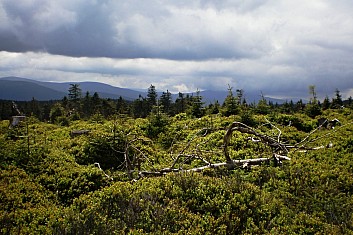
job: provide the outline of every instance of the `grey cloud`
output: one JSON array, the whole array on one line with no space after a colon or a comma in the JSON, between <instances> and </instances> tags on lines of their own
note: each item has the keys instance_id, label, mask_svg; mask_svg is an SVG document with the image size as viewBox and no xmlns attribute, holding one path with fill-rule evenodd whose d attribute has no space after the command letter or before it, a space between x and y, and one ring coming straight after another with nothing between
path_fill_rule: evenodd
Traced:
<instances>
[{"instance_id":1,"label":"grey cloud","mask_svg":"<svg viewBox=\"0 0 353 235\"><path fill-rule=\"evenodd\" d=\"M44 51L54 54L73 56L128 58L150 57L155 58L186 59L237 58L256 56L258 51L250 38L246 38L240 30L246 30L246 27L239 25L232 25L226 21L234 21L231 10L225 14L208 4L209 8L200 8L184 3L184 5L167 2L163 5L157 2L148 2L133 1L128 3L122 2L108 2L99 4L92 2L81 1L80 4L68 4L67 2L34 0L25 5L16 4L11 1L3 1L2 6L6 15L8 27L2 30L0 50L11 51Z\"/></svg>"},{"instance_id":2,"label":"grey cloud","mask_svg":"<svg viewBox=\"0 0 353 235\"><path fill-rule=\"evenodd\" d=\"M190 89L226 89L228 83L234 87L249 90L261 90L265 93L285 97L301 95L306 97L308 85L316 85L319 95L331 94L334 89L347 90L353 88L353 14L353 1L345 0L337 2L326 0L311 1L241 0L231 0L217 1L208 0L186 1L146 1L134 0L128 1L60 0L62 1L27 0L20 3L9 0L1 0L0 5L0 52L18 52L13 60L5 65L6 57L11 58L15 55L3 53L0 63L1 74L19 71L24 75L43 77L52 75L56 79L69 76L78 79L107 79L116 85L156 84L164 88L173 87L184 91Z\"/></svg>"},{"instance_id":3,"label":"grey cloud","mask_svg":"<svg viewBox=\"0 0 353 235\"><path fill-rule=\"evenodd\" d=\"M129 58L140 58L199 59L224 58L252 58L267 55L273 48L273 40L280 40L289 36L300 37L295 20L290 23L295 25L276 33L277 28L283 23L287 9L282 13L283 4L276 5L271 1L260 0L238 1L197 1L193 2L185 1L176 2L167 1L162 4L156 1L143 2L139 1L122 2L106 1L98 3L91 1L79 1L75 4L64 1L54 1L32 0L25 4L18 4L8 0L1 3L6 15L8 27L2 30L0 50L9 51L46 51L53 54L76 56ZM299 27L303 27L303 23L299 23ZM252 16L249 12L256 11Z\"/></svg>"},{"instance_id":4,"label":"grey cloud","mask_svg":"<svg viewBox=\"0 0 353 235\"><path fill-rule=\"evenodd\" d=\"M24 1L20 3L11 1L3 1L1 6L4 16L2 17L3 23L7 27L2 27L2 39L11 38L17 38L13 43L17 43L19 48L24 48L29 51L34 50L44 49L46 45L43 37L56 29L70 25L75 22L75 13L62 7L54 1L47 1L38 0L34 1ZM1 42L1 49L6 50L7 48Z\"/></svg>"}]
</instances>

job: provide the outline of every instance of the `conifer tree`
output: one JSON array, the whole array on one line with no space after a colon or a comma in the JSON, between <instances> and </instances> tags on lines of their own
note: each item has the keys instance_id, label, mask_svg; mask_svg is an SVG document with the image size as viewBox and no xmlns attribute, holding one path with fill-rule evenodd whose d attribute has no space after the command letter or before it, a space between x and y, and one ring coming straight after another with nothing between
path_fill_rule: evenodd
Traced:
<instances>
[{"instance_id":1,"label":"conifer tree","mask_svg":"<svg viewBox=\"0 0 353 235\"><path fill-rule=\"evenodd\" d=\"M100 98L98 93L96 92L95 92L92 97L91 100L92 110L94 114L96 113L100 113L102 104L102 102Z\"/></svg>"},{"instance_id":2,"label":"conifer tree","mask_svg":"<svg viewBox=\"0 0 353 235\"><path fill-rule=\"evenodd\" d=\"M196 94L197 95L192 97L192 103L190 109L190 114L194 117L199 118L203 116L204 114L203 104L205 104L202 101L202 97L199 90L197 90Z\"/></svg>"},{"instance_id":3,"label":"conifer tree","mask_svg":"<svg viewBox=\"0 0 353 235\"><path fill-rule=\"evenodd\" d=\"M79 84L70 84L69 92L68 96L70 101L77 102L78 102L81 97L81 87L80 89Z\"/></svg>"},{"instance_id":4,"label":"conifer tree","mask_svg":"<svg viewBox=\"0 0 353 235\"><path fill-rule=\"evenodd\" d=\"M259 114L268 114L270 111L270 107L267 102L265 98L265 97L261 91L261 100L259 100L259 101L256 108L256 112Z\"/></svg>"},{"instance_id":5,"label":"conifer tree","mask_svg":"<svg viewBox=\"0 0 353 235\"><path fill-rule=\"evenodd\" d=\"M69 92L68 97L70 109L73 109L74 113L78 114L80 111L80 105L81 93L81 89L79 86L79 84L70 84Z\"/></svg>"},{"instance_id":6,"label":"conifer tree","mask_svg":"<svg viewBox=\"0 0 353 235\"><path fill-rule=\"evenodd\" d=\"M313 97L311 97L309 102L305 107L305 113L309 116L313 118L316 116L321 114L322 113L321 110L319 103L317 99L316 90L315 92L315 87L314 85L310 85L309 88L309 94Z\"/></svg>"},{"instance_id":7,"label":"conifer tree","mask_svg":"<svg viewBox=\"0 0 353 235\"><path fill-rule=\"evenodd\" d=\"M90 95L89 91L87 91L84 98L83 99L82 103L83 107L83 116L87 117L87 118L91 116L93 112L92 111L92 106L91 101L92 97Z\"/></svg>"},{"instance_id":8,"label":"conifer tree","mask_svg":"<svg viewBox=\"0 0 353 235\"><path fill-rule=\"evenodd\" d=\"M60 103L56 103L52 108L50 112L50 120L53 124L59 117L64 117L65 115L65 111L61 104Z\"/></svg>"},{"instance_id":9,"label":"conifer tree","mask_svg":"<svg viewBox=\"0 0 353 235\"><path fill-rule=\"evenodd\" d=\"M123 100L122 96L119 96L119 100L118 98L116 106L117 113L122 114L127 114L128 112L128 105L124 99Z\"/></svg>"},{"instance_id":10,"label":"conifer tree","mask_svg":"<svg viewBox=\"0 0 353 235\"><path fill-rule=\"evenodd\" d=\"M329 109L331 104L328 96L326 96L322 104L322 109L325 110Z\"/></svg>"},{"instance_id":11,"label":"conifer tree","mask_svg":"<svg viewBox=\"0 0 353 235\"><path fill-rule=\"evenodd\" d=\"M156 91L155 86L151 84L149 88L148 89L147 97L148 107L149 112L151 112L153 107L154 106L158 103L157 102L158 95Z\"/></svg>"},{"instance_id":12,"label":"conifer tree","mask_svg":"<svg viewBox=\"0 0 353 235\"><path fill-rule=\"evenodd\" d=\"M352 104L353 106L353 100L351 95L348 99L348 107L353 108Z\"/></svg>"},{"instance_id":13,"label":"conifer tree","mask_svg":"<svg viewBox=\"0 0 353 235\"><path fill-rule=\"evenodd\" d=\"M336 88L335 93L336 96L332 101L331 107L335 109L337 109L341 107L342 107L343 103L342 97L339 90L337 89Z\"/></svg>"},{"instance_id":14,"label":"conifer tree","mask_svg":"<svg viewBox=\"0 0 353 235\"><path fill-rule=\"evenodd\" d=\"M136 118L144 118L148 116L148 114L152 111L149 109L149 105L148 100L140 95L139 94L139 98L135 100L134 101L132 104L132 111L131 109L132 115Z\"/></svg>"},{"instance_id":15,"label":"conifer tree","mask_svg":"<svg viewBox=\"0 0 353 235\"><path fill-rule=\"evenodd\" d=\"M223 105L224 109L224 115L227 116L238 114L239 110L239 101L238 99L234 97L232 90L232 86L231 88L228 84L228 93L227 97L226 97ZM238 95L240 95L239 92ZM242 97L242 94L241 95Z\"/></svg>"},{"instance_id":16,"label":"conifer tree","mask_svg":"<svg viewBox=\"0 0 353 235\"><path fill-rule=\"evenodd\" d=\"M159 104L161 105L163 112L167 114L171 114L172 98L171 94L167 89L167 92L163 92L160 98L160 100Z\"/></svg>"},{"instance_id":17,"label":"conifer tree","mask_svg":"<svg viewBox=\"0 0 353 235\"><path fill-rule=\"evenodd\" d=\"M183 93L179 92L178 94L178 98L175 101L174 108L174 112L175 114L182 113L186 111L186 100Z\"/></svg>"}]
</instances>

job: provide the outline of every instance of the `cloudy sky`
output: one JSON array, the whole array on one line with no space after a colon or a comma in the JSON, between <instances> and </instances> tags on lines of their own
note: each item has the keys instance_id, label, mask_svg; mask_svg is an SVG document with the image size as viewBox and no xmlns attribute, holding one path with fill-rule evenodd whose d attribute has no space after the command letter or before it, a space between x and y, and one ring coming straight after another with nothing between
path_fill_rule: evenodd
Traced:
<instances>
[{"instance_id":1,"label":"cloudy sky","mask_svg":"<svg viewBox=\"0 0 353 235\"><path fill-rule=\"evenodd\" d=\"M353 96L353 1L349 0L216 0L128 0L0 0L0 77L9 76L19 76L44 81L98 81L121 87L147 89L151 83L159 90L187 92L197 90L227 90L228 84L234 88L260 92L275 97L308 97L308 85L315 85L318 95L333 97L335 89L339 89L344 97Z\"/></svg>"}]
</instances>

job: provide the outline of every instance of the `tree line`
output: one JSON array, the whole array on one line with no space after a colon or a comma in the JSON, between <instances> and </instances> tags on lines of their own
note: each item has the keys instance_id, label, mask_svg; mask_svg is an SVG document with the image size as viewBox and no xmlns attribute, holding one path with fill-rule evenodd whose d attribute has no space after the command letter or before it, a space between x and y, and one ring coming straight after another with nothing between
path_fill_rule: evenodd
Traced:
<instances>
[{"instance_id":1,"label":"tree line","mask_svg":"<svg viewBox=\"0 0 353 235\"><path fill-rule=\"evenodd\" d=\"M335 90L335 97L330 99L327 95L322 103L318 100L314 85L309 86L310 101L306 103L301 100L295 102L291 101L280 104L269 101L261 94L261 98L258 103L247 103L242 89L236 89L235 95L232 87L228 86L228 93L224 101L221 103L217 100L212 103L205 104L199 90L194 94L184 94L180 92L174 100L172 94L167 90L159 95L154 85L150 85L148 89L146 98L141 95L136 99L131 101L122 98L121 96L117 99L101 98L97 92L91 93L87 91L84 95L78 84L71 84L68 90L68 95L61 100L39 101L34 98L30 101L18 101L0 100L0 119L5 120L17 115L33 116L42 121L48 121L65 125L71 120L98 118L106 118L115 114L120 114L129 116L135 118L145 118L151 115L161 115L174 116L181 113L185 113L191 117L199 118L205 115L212 114L220 114L224 116L239 115L243 117L245 123L251 122L251 116L257 114L267 114L274 111L281 113L288 114L302 112L311 117L314 117L321 114L323 110L330 109L339 109L345 107L352 108L353 104L352 97L344 101L338 89Z\"/></svg>"}]
</instances>

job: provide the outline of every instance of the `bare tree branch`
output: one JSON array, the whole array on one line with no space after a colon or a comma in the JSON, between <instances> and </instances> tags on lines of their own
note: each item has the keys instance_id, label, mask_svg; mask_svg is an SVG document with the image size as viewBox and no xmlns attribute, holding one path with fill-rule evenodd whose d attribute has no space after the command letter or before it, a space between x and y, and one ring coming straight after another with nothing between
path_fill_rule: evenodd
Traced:
<instances>
[{"instance_id":1,"label":"bare tree branch","mask_svg":"<svg viewBox=\"0 0 353 235\"><path fill-rule=\"evenodd\" d=\"M279 133L277 137L277 142L281 143L280 142L280 138L282 134L282 131L276 126L272 124L269 120L265 118L266 122L272 126L270 127L273 127L277 129Z\"/></svg>"},{"instance_id":2,"label":"bare tree branch","mask_svg":"<svg viewBox=\"0 0 353 235\"><path fill-rule=\"evenodd\" d=\"M209 128L204 128L200 130L195 134L192 137L185 146L179 153L176 158L175 158L173 163L171 167L172 168L174 168L176 164L179 160L180 157L183 156L184 153L190 146L197 137L199 137L199 134L206 130L206 131L203 135L203 136L207 135L207 130L208 132Z\"/></svg>"},{"instance_id":3,"label":"bare tree branch","mask_svg":"<svg viewBox=\"0 0 353 235\"><path fill-rule=\"evenodd\" d=\"M232 161L229 155L228 148L229 143L232 136L233 131L238 131L242 133L245 133L253 135L261 139L262 142L270 146L270 147L278 149L287 154L289 152L288 151L285 145L277 141L273 138L269 136L259 133L252 128L243 123L239 122L233 122L229 128L228 129L224 137L223 146L224 155L225 155L227 162L231 162Z\"/></svg>"},{"instance_id":4,"label":"bare tree branch","mask_svg":"<svg viewBox=\"0 0 353 235\"><path fill-rule=\"evenodd\" d=\"M95 162L94 165L95 166L99 168L108 179L113 180L113 177L110 176L106 174L100 166L101 165L97 162Z\"/></svg>"}]
</instances>

